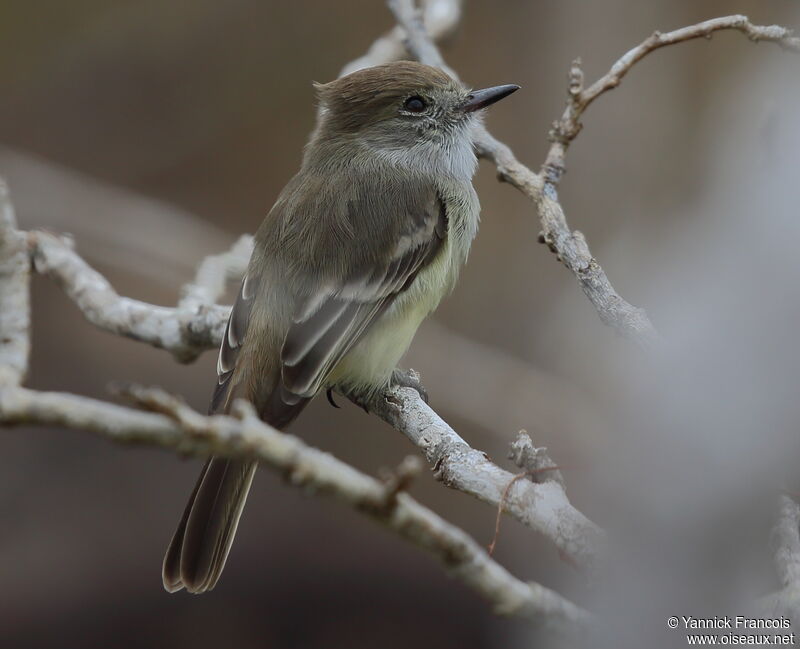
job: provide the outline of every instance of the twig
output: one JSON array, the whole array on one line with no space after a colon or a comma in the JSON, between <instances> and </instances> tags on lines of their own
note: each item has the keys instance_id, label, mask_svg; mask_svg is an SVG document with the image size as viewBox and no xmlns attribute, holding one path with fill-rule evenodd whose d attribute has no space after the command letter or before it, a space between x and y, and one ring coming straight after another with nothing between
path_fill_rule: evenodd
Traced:
<instances>
[{"instance_id":1,"label":"twig","mask_svg":"<svg viewBox=\"0 0 800 649\"><path fill-rule=\"evenodd\" d=\"M542 227L541 240L547 243L564 265L574 273L582 289L595 307L602 321L613 328L620 334L648 348L658 340L658 335L644 311L628 303L616 293L602 268L592 256L582 232L570 231L553 185L518 161L510 148L493 137L484 127L480 126L476 132L474 143L478 155L491 160L497 168L499 178L518 189L536 204ZM413 56L424 63L442 67L442 57L418 20L413 0L389 0L389 6L407 34L406 43Z\"/></svg>"},{"instance_id":2,"label":"twig","mask_svg":"<svg viewBox=\"0 0 800 649\"><path fill-rule=\"evenodd\" d=\"M605 533L571 505L561 485L553 480L538 485L530 481L516 481L513 489L508 489L515 476L492 463L485 454L472 448L434 411L420 399L416 391L410 388L393 388L369 402L369 410L403 433L421 450L436 473L436 477L449 487L473 496L497 508L504 501L506 512L525 525L548 538L571 562L584 569L591 569L604 543Z\"/></svg>"},{"instance_id":3,"label":"twig","mask_svg":"<svg viewBox=\"0 0 800 649\"><path fill-rule=\"evenodd\" d=\"M520 479L527 478L536 484L540 484L550 481L557 483L565 492L565 483L559 467L551 460L544 447L535 447L529 435L524 431L520 431L516 439L511 445L509 457L523 472L515 475L505 487L497 507L494 535L492 540L488 547L488 552L491 557L498 541L502 517L511 487ZM578 565L573 557L561 550L561 555L573 565Z\"/></svg>"},{"instance_id":4,"label":"twig","mask_svg":"<svg viewBox=\"0 0 800 649\"><path fill-rule=\"evenodd\" d=\"M158 306L119 296L107 280L83 260L64 239L43 231L28 232L28 241L35 270L53 279L76 304L91 323L106 331L168 350L181 362L190 362L204 351L219 344L230 308L197 302L194 297L204 292L210 294L208 287L187 291L183 306L176 308ZM234 248L238 251L242 246L241 239Z\"/></svg>"},{"instance_id":5,"label":"twig","mask_svg":"<svg viewBox=\"0 0 800 649\"><path fill-rule=\"evenodd\" d=\"M391 31L375 40L365 55L350 62L343 67L339 76L343 76L357 70L401 59L407 55L403 31L400 26L395 26ZM424 0L422 4L422 18L426 31L434 41L447 37L456 29L461 19L463 0Z\"/></svg>"},{"instance_id":6,"label":"twig","mask_svg":"<svg viewBox=\"0 0 800 649\"><path fill-rule=\"evenodd\" d=\"M122 391L137 402L156 412L144 412L75 395L41 392L11 387L0 391L0 422L6 425L25 424L53 425L96 433L117 442L144 444L164 447L183 453L205 457L210 455L252 458L285 476L290 485L320 494L333 496L363 514L383 524L409 542L433 554L452 575L487 599L498 614L522 618L562 631L585 625L589 619L588 614L553 591L538 584L521 582L494 561L466 534L417 502L407 494L396 491L387 500L387 486L328 454L307 445L297 438L278 431L258 419L250 403L239 401L234 406L234 417L201 415L176 398L160 390L130 386Z\"/></svg>"},{"instance_id":7,"label":"twig","mask_svg":"<svg viewBox=\"0 0 800 649\"><path fill-rule=\"evenodd\" d=\"M499 537L502 515L504 511L504 506L511 488L518 480L527 477L528 474L525 470L524 472L514 475L504 489L500 500L497 507L497 511L495 523L494 534L492 540L487 548L488 555L492 557Z\"/></svg>"},{"instance_id":8,"label":"twig","mask_svg":"<svg viewBox=\"0 0 800 649\"><path fill-rule=\"evenodd\" d=\"M545 447L535 447L530 437L526 431L520 431L516 439L511 445L509 456L516 466L524 470L533 481L538 483L550 481L555 481L565 489L565 481L559 468L549 456Z\"/></svg>"},{"instance_id":9,"label":"twig","mask_svg":"<svg viewBox=\"0 0 800 649\"><path fill-rule=\"evenodd\" d=\"M614 63L608 72L584 90L580 60L574 61L570 74L570 84L567 105L560 119L554 123L550 136L551 144L543 170L544 177L554 185L558 184L565 168L564 160L566 149L581 130L580 118L588 106L601 95L617 87L635 64L649 54L663 47L699 38L710 38L714 32L725 30L738 30L754 42L765 41L775 43L788 50L800 52L800 38L794 37L791 30L777 25L767 26L753 25L745 15L733 15L712 19L666 33L655 32L641 43L627 52Z\"/></svg>"},{"instance_id":10,"label":"twig","mask_svg":"<svg viewBox=\"0 0 800 649\"><path fill-rule=\"evenodd\" d=\"M200 308L216 304L225 291L228 281L240 280L246 271L253 248L253 237L249 235L242 235L228 251L219 254L206 257L197 268L194 280L182 288L182 297L177 308L192 312L196 312Z\"/></svg>"}]
</instances>

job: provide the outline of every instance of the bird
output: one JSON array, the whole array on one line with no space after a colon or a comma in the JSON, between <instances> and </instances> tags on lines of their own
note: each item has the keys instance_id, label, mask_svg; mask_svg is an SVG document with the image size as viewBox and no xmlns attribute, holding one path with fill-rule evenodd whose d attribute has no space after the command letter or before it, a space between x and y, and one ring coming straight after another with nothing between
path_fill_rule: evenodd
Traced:
<instances>
[{"instance_id":1,"label":"bird","mask_svg":"<svg viewBox=\"0 0 800 649\"><path fill-rule=\"evenodd\" d=\"M480 205L471 181L478 165L472 142L484 108L520 89L513 83L472 91L440 69L409 60L361 69L325 84L314 84L319 104L317 123L306 146L298 173L289 181L255 234L253 251L226 326L217 361L217 377L208 414L226 414L235 399L247 399L264 422L284 431L317 393L333 390L363 404L390 385L407 385L425 394L415 375L397 368L420 323L453 288L478 229ZM227 559L258 463L251 460L211 457L204 466L169 545L161 568L166 591L208 592L217 584Z\"/></svg>"}]
</instances>

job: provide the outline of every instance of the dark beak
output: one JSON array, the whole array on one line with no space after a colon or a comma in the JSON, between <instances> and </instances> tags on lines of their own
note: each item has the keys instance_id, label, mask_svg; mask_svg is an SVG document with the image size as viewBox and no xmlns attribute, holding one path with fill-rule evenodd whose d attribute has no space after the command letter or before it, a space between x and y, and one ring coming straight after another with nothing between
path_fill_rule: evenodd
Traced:
<instances>
[{"instance_id":1,"label":"dark beak","mask_svg":"<svg viewBox=\"0 0 800 649\"><path fill-rule=\"evenodd\" d=\"M463 112L473 112L487 107L508 96L520 88L520 86L513 84L507 84L473 91L468 95L466 101L461 108Z\"/></svg>"}]
</instances>

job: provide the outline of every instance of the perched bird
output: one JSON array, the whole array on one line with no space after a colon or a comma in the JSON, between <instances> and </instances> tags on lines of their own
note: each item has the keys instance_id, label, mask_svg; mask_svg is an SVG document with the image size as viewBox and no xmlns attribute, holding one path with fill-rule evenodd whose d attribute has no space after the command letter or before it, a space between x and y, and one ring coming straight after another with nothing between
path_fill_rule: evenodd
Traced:
<instances>
[{"instance_id":1,"label":"perched bird","mask_svg":"<svg viewBox=\"0 0 800 649\"><path fill-rule=\"evenodd\" d=\"M470 91L439 69L405 61L360 70L316 88L320 104L318 123L306 147L299 172L290 180L257 232L253 252L222 341L217 364L218 380L208 412L225 414L236 397L250 400L263 420L280 430L288 426L318 392L332 389L362 401L393 383L418 387L412 377L396 369L418 327L454 285L478 227L479 203L471 182L477 164L472 143L477 111L518 90L515 84ZM163 560L163 583L167 591L206 592L215 586L225 564L257 465L252 461L211 458L204 467Z\"/></svg>"}]
</instances>

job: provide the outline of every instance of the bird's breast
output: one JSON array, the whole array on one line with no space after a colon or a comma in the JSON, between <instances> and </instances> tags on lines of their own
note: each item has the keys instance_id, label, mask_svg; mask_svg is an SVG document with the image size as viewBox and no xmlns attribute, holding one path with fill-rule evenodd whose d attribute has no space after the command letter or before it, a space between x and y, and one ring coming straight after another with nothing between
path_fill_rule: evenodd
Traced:
<instances>
[{"instance_id":1,"label":"bird's breast","mask_svg":"<svg viewBox=\"0 0 800 649\"><path fill-rule=\"evenodd\" d=\"M383 388L409 346L421 322L438 307L439 302L454 288L461 267L467 259L471 243L477 231L479 210L478 200L470 183L440 186L440 195L446 206L448 221L447 235L441 249L434 259L418 273L411 285L397 297L393 303L352 350L341 361L330 375L329 384L360 391Z\"/></svg>"}]
</instances>

